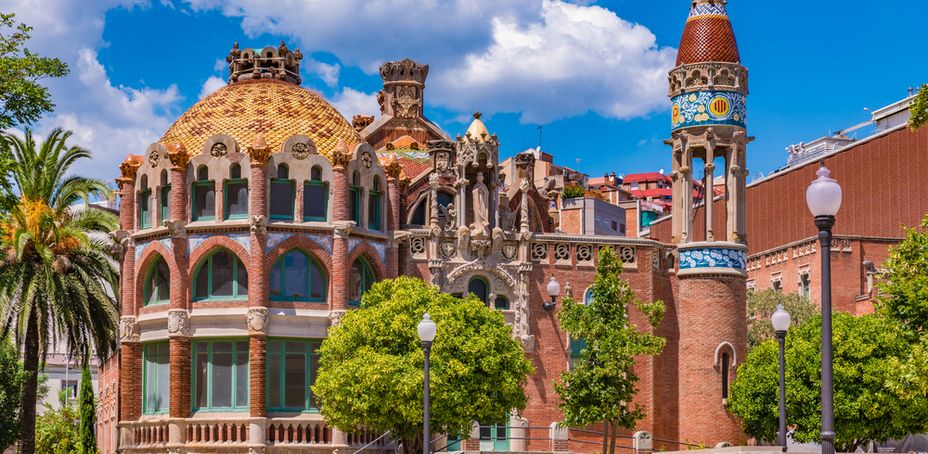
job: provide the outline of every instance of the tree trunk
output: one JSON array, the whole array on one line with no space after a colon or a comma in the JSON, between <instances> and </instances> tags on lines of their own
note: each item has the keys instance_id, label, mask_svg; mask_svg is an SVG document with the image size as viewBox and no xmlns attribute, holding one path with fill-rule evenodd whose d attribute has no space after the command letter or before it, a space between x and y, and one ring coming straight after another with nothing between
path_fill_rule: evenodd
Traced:
<instances>
[{"instance_id":1,"label":"tree trunk","mask_svg":"<svg viewBox=\"0 0 928 454\"><path fill-rule=\"evenodd\" d=\"M24 364L25 378L22 389L21 400L20 420L21 428L19 450L20 454L35 454L35 433L37 394L37 380L39 357L37 314L34 308L30 313L25 337L24 354Z\"/></svg>"},{"instance_id":2,"label":"tree trunk","mask_svg":"<svg viewBox=\"0 0 928 454\"><path fill-rule=\"evenodd\" d=\"M602 454L609 454L609 448L608 444L609 440L609 435L610 423L607 421L603 423L603 431L602 450Z\"/></svg>"},{"instance_id":3,"label":"tree trunk","mask_svg":"<svg viewBox=\"0 0 928 454\"><path fill-rule=\"evenodd\" d=\"M613 423L611 424L612 428L610 442L610 454L615 454L616 448L616 442L618 427L617 423Z\"/></svg>"}]
</instances>

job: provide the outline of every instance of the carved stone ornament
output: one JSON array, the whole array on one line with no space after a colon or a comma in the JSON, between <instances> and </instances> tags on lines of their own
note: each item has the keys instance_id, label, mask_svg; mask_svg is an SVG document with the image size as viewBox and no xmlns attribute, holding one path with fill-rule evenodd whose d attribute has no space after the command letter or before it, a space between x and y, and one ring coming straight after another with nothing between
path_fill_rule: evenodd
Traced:
<instances>
[{"instance_id":1,"label":"carved stone ornament","mask_svg":"<svg viewBox=\"0 0 928 454\"><path fill-rule=\"evenodd\" d=\"M250 334L267 334L268 318L268 308L261 308L249 308L246 317L248 330Z\"/></svg>"},{"instance_id":2,"label":"carved stone ornament","mask_svg":"<svg viewBox=\"0 0 928 454\"><path fill-rule=\"evenodd\" d=\"M345 313L345 311L341 311L338 310L330 312L329 318L330 322L330 326L335 326L339 324L341 320Z\"/></svg>"},{"instance_id":3,"label":"carved stone ornament","mask_svg":"<svg viewBox=\"0 0 928 454\"><path fill-rule=\"evenodd\" d=\"M334 228L334 233L337 238L348 238L356 225L354 221L343 221L335 223Z\"/></svg>"},{"instance_id":4,"label":"carved stone ornament","mask_svg":"<svg viewBox=\"0 0 928 454\"><path fill-rule=\"evenodd\" d=\"M142 156L130 154L120 165L121 178L134 181L138 170L142 164Z\"/></svg>"},{"instance_id":5,"label":"carved stone ornament","mask_svg":"<svg viewBox=\"0 0 928 454\"><path fill-rule=\"evenodd\" d=\"M365 169L369 169L372 167L373 159L370 153L366 152L362 154L361 159L363 165Z\"/></svg>"},{"instance_id":6,"label":"carved stone ornament","mask_svg":"<svg viewBox=\"0 0 928 454\"><path fill-rule=\"evenodd\" d=\"M162 221L162 225L168 229L169 233L172 238L186 238L186 229L184 221L172 219Z\"/></svg>"},{"instance_id":7,"label":"carved stone ornament","mask_svg":"<svg viewBox=\"0 0 928 454\"><path fill-rule=\"evenodd\" d=\"M161 156L158 150L156 149L157 150L152 150L149 154L149 159L151 167L155 167L159 164L161 157Z\"/></svg>"},{"instance_id":8,"label":"carved stone ornament","mask_svg":"<svg viewBox=\"0 0 928 454\"><path fill-rule=\"evenodd\" d=\"M332 152L330 157L333 167L337 167L346 168L351 159L351 155L349 154L346 142L341 138L336 145L335 149Z\"/></svg>"},{"instance_id":9,"label":"carved stone ornament","mask_svg":"<svg viewBox=\"0 0 928 454\"><path fill-rule=\"evenodd\" d=\"M399 86L394 96L392 105L395 116L401 118L417 118L421 105L421 101L417 95L417 88L412 86Z\"/></svg>"},{"instance_id":10,"label":"carved stone ornament","mask_svg":"<svg viewBox=\"0 0 928 454\"><path fill-rule=\"evenodd\" d=\"M271 153L271 147L266 142L262 133L256 134L252 144L247 149L247 150L252 166L262 166L266 165Z\"/></svg>"},{"instance_id":11,"label":"carved stone ornament","mask_svg":"<svg viewBox=\"0 0 928 454\"><path fill-rule=\"evenodd\" d=\"M443 173L449 170L451 161L450 157L450 153L446 151L440 151L435 154L435 170Z\"/></svg>"},{"instance_id":12,"label":"carved stone ornament","mask_svg":"<svg viewBox=\"0 0 928 454\"><path fill-rule=\"evenodd\" d=\"M134 246L135 244L130 232L123 230L118 230L109 234L110 239L113 241L112 248L113 252L121 259L128 248Z\"/></svg>"},{"instance_id":13,"label":"carved stone ornament","mask_svg":"<svg viewBox=\"0 0 928 454\"><path fill-rule=\"evenodd\" d=\"M170 337L189 337L192 333L192 332L187 311L182 309L173 309L168 311L168 333Z\"/></svg>"},{"instance_id":14,"label":"carved stone ornament","mask_svg":"<svg viewBox=\"0 0 928 454\"><path fill-rule=\"evenodd\" d=\"M168 149L168 156L174 168L184 170L189 160L189 156L183 144L179 142L175 142L167 147Z\"/></svg>"},{"instance_id":15,"label":"carved stone ornament","mask_svg":"<svg viewBox=\"0 0 928 454\"><path fill-rule=\"evenodd\" d=\"M291 147L291 152L295 159L300 160L304 160L310 155L316 152L314 145L304 142L297 142Z\"/></svg>"},{"instance_id":16,"label":"carved stone ornament","mask_svg":"<svg viewBox=\"0 0 928 454\"><path fill-rule=\"evenodd\" d=\"M119 323L119 338L122 343L133 342L138 342L140 338L140 330L135 318L136 317L121 317Z\"/></svg>"},{"instance_id":17,"label":"carved stone ornament","mask_svg":"<svg viewBox=\"0 0 928 454\"><path fill-rule=\"evenodd\" d=\"M222 142L216 142L211 146L210 151L210 155L217 158L224 156L228 153L228 149L226 145Z\"/></svg>"},{"instance_id":18,"label":"carved stone ornament","mask_svg":"<svg viewBox=\"0 0 928 454\"><path fill-rule=\"evenodd\" d=\"M250 218L250 231L257 234L261 235L266 234L267 224L266 216L262 215L252 215Z\"/></svg>"}]
</instances>

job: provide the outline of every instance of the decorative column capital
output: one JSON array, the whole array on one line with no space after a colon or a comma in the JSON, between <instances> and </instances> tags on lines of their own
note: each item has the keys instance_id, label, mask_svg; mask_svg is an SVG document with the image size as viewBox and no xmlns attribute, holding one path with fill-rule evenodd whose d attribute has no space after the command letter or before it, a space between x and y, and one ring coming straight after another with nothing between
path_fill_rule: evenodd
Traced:
<instances>
[{"instance_id":1,"label":"decorative column capital","mask_svg":"<svg viewBox=\"0 0 928 454\"><path fill-rule=\"evenodd\" d=\"M334 223L334 234L335 238L340 239L347 239L350 235L356 224L354 221L340 221Z\"/></svg>"},{"instance_id":2,"label":"decorative column capital","mask_svg":"<svg viewBox=\"0 0 928 454\"><path fill-rule=\"evenodd\" d=\"M121 343L137 343L140 339L140 329L134 316L125 316L120 318L119 323L119 338Z\"/></svg>"},{"instance_id":3,"label":"decorative column capital","mask_svg":"<svg viewBox=\"0 0 928 454\"><path fill-rule=\"evenodd\" d=\"M187 310L183 309L172 309L168 311L168 331L169 337L189 337L192 335L192 331Z\"/></svg>"},{"instance_id":4,"label":"decorative column capital","mask_svg":"<svg viewBox=\"0 0 928 454\"><path fill-rule=\"evenodd\" d=\"M167 146L168 157L172 165L172 169L178 171L184 171L188 162L189 162L190 158L183 144L179 142L175 142Z\"/></svg>"},{"instance_id":5,"label":"decorative column capital","mask_svg":"<svg viewBox=\"0 0 928 454\"><path fill-rule=\"evenodd\" d=\"M346 312L345 310L334 310L329 313L330 326L335 326L339 325L342 318Z\"/></svg>"},{"instance_id":6,"label":"decorative column capital","mask_svg":"<svg viewBox=\"0 0 928 454\"><path fill-rule=\"evenodd\" d=\"M252 167L262 167L267 165L271 152L271 147L266 142L263 134L258 132L255 136L252 144L247 147L247 153L250 159L250 163Z\"/></svg>"},{"instance_id":7,"label":"decorative column capital","mask_svg":"<svg viewBox=\"0 0 928 454\"><path fill-rule=\"evenodd\" d=\"M401 165L394 155L389 155L384 165L384 169L389 181L395 181L400 179L403 169Z\"/></svg>"},{"instance_id":8,"label":"decorative column capital","mask_svg":"<svg viewBox=\"0 0 928 454\"><path fill-rule=\"evenodd\" d=\"M347 145L343 139L340 139L337 144L331 155L331 159L333 166L333 170L339 171L343 171L346 169L351 158Z\"/></svg>"},{"instance_id":9,"label":"decorative column capital","mask_svg":"<svg viewBox=\"0 0 928 454\"><path fill-rule=\"evenodd\" d=\"M129 154L123 162L119 165L120 171L120 177L116 178L116 182L121 193L124 197L126 194L122 192L125 186L134 182L139 168L140 168L144 160L143 156L139 155Z\"/></svg>"},{"instance_id":10,"label":"decorative column capital","mask_svg":"<svg viewBox=\"0 0 928 454\"><path fill-rule=\"evenodd\" d=\"M268 326L268 309L264 307L254 307L248 309L246 318L248 331L250 335L266 335Z\"/></svg>"}]
</instances>

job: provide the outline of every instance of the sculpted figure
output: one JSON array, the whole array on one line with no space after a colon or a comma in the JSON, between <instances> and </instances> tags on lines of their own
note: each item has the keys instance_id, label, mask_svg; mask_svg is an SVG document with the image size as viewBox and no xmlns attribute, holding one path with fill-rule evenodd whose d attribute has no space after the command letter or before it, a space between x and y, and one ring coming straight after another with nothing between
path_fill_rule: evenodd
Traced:
<instances>
[{"instance_id":1,"label":"sculpted figure","mask_svg":"<svg viewBox=\"0 0 928 454\"><path fill-rule=\"evenodd\" d=\"M487 187L484 183L484 177L482 172L478 172L476 182L474 185L472 192L473 216L474 221L471 227L471 232L483 234L484 236L488 234L489 220L489 210L488 206L489 196L489 191Z\"/></svg>"}]
</instances>

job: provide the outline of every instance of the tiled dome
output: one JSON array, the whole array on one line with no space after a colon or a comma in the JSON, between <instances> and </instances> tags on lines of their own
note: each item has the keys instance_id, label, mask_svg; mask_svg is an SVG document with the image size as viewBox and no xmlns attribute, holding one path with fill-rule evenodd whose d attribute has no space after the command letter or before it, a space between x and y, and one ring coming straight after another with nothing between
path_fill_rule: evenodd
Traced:
<instances>
[{"instance_id":1,"label":"tiled dome","mask_svg":"<svg viewBox=\"0 0 928 454\"><path fill-rule=\"evenodd\" d=\"M289 137L298 134L304 134L313 140L320 154L329 157L341 138L350 147L362 141L359 135L342 115L319 95L293 83L271 79L260 79L233 83L218 90L198 102L182 115L161 138L161 142L168 144L180 141L191 155L199 153L205 141L214 134L227 134L234 138L243 149L251 143L257 133L262 133L268 145L276 152Z\"/></svg>"},{"instance_id":2,"label":"tiled dome","mask_svg":"<svg viewBox=\"0 0 928 454\"><path fill-rule=\"evenodd\" d=\"M725 0L695 0L693 4L683 32L677 58L677 65L705 62L721 62L740 63L740 58L734 33L725 6Z\"/></svg>"}]
</instances>

